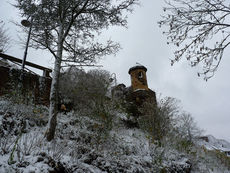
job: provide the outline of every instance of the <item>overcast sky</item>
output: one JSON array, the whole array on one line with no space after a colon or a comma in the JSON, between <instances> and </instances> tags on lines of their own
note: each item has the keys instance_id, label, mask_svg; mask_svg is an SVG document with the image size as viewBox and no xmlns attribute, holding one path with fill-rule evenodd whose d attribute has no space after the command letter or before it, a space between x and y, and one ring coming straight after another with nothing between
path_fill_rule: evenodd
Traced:
<instances>
[{"instance_id":1,"label":"overcast sky","mask_svg":"<svg viewBox=\"0 0 230 173\"><path fill-rule=\"evenodd\" d=\"M112 28L104 33L103 37L112 39L121 43L122 49L116 56L108 56L103 58L100 63L105 67L102 68L108 70L112 73L115 73L119 83L124 83L127 87L131 84L128 72L129 68L137 62L147 67L147 72L148 86L158 94L165 96L170 96L180 100L184 110L191 113L200 128L204 129L206 134L211 134L218 138L221 138L230 141L230 77L229 79L230 71L230 57L229 59L230 49L226 50L222 61L214 77L207 82L197 76L197 69L189 66L187 61L182 61L171 67L169 58L173 58L173 48L166 44L166 38L162 33L162 29L158 27L157 23L160 19L160 15L162 14L163 0L158 1L150 0L141 0L141 6L135 8L133 14L129 15L128 24L128 29L122 28ZM18 30L9 20L21 21L17 11L9 4L7 0L1 0L0 7L0 20L5 21L9 36L13 39L11 47L6 53L22 59L24 50L18 44L18 39L17 35L21 35ZM53 68L53 58L47 52L29 49L27 60L47 67Z\"/></svg>"}]
</instances>

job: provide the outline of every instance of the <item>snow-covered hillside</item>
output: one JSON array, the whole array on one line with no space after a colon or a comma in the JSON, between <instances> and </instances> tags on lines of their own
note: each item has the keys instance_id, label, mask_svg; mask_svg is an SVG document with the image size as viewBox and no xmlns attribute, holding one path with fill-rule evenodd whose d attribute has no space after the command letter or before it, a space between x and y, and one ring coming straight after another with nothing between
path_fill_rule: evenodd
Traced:
<instances>
[{"instance_id":1,"label":"snow-covered hillside","mask_svg":"<svg viewBox=\"0 0 230 173\"><path fill-rule=\"evenodd\" d=\"M206 135L208 136L203 136L199 138L197 142L200 146L204 146L207 150L218 150L225 153L226 155L230 157L230 143L228 141L221 139L216 139L214 136L210 135Z\"/></svg>"},{"instance_id":2,"label":"snow-covered hillside","mask_svg":"<svg viewBox=\"0 0 230 173\"><path fill-rule=\"evenodd\" d=\"M12 173L16 172L23 173L52 173L62 172L71 173L105 173L109 172L114 173L122 172L129 173L145 173L172 172L177 173L198 172L229 172L230 166L223 163L216 157L215 153L210 154L199 145L203 145L208 149L210 146L219 148L230 148L228 142L214 139L214 137L208 136L209 141L198 140L199 146L194 145L188 151L177 148L174 143L169 140L164 144L159 145L156 141L152 141L147 133L138 128L128 128L124 122L126 115L124 112L114 110L111 112L112 118L109 123L92 115L83 115L79 112L68 112L67 114L61 113L58 116L58 123L55 140L49 143L44 138L46 124L48 120L48 111L47 107L19 104L11 101L4 98L0 98L0 173Z\"/></svg>"}]
</instances>

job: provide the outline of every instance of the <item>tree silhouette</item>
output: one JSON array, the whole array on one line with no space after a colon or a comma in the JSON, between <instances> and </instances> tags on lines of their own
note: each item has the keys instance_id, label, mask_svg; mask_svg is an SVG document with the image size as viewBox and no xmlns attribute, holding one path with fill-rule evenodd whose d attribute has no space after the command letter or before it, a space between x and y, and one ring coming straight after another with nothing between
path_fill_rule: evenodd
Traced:
<instances>
[{"instance_id":1,"label":"tree silhouette","mask_svg":"<svg viewBox=\"0 0 230 173\"><path fill-rule=\"evenodd\" d=\"M200 72L198 72L198 76L203 75L205 80L207 80L212 77L217 70L223 56L225 49L229 46L230 42L230 29L229 31L230 23L229 21L230 17L230 5L229 1L225 0L170 0L166 2L166 6L164 9L164 14L161 21L159 21L159 27L163 26L167 27L167 31L163 32L167 37L169 44L173 44L179 48L174 52L175 56L171 61L172 66L176 62L181 60L182 57L185 57L190 62L192 67L202 63L203 70Z\"/></svg>"}]
</instances>

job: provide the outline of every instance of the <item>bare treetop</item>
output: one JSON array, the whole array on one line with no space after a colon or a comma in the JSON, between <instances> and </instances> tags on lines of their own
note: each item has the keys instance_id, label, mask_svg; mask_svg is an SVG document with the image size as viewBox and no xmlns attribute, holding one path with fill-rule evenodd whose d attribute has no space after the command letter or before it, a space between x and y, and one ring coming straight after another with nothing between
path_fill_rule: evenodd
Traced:
<instances>
[{"instance_id":1,"label":"bare treetop","mask_svg":"<svg viewBox=\"0 0 230 173\"><path fill-rule=\"evenodd\" d=\"M123 12L124 11L132 12L132 5L136 4L138 0L124 0L118 3L115 3L111 0L60 0L44 0L40 1L30 0L18 0L18 2L15 6L20 10L25 18L33 18L33 31L31 36L32 42L32 46L37 49L48 49L56 58L57 54L57 46L60 41L63 41L63 48L66 53L63 57L62 62L66 64L67 63L89 64L94 63L97 57L117 52L119 48L119 44L115 43L110 40L108 40L106 44L98 43L96 39L95 39L102 29L105 29L112 25L125 26L127 25L127 19ZM62 33L58 30L59 26L62 26ZM61 35L61 40L57 40L59 35Z\"/></svg>"},{"instance_id":2,"label":"bare treetop","mask_svg":"<svg viewBox=\"0 0 230 173\"><path fill-rule=\"evenodd\" d=\"M127 26L127 18L125 14L132 11L133 7L139 0L116 0L118 1L110 0L17 0L15 7L19 9L23 17L32 18L33 22L32 24L33 28L31 35L32 45L35 48L44 49L48 49L55 58L52 83L51 87L49 121L46 136L48 141L51 141L54 137L57 120L57 108L59 88L59 79L61 67L63 65L91 65L95 63L97 59L105 55L111 54L115 54L120 48L119 44L109 40L104 44L95 39L103 29L106 29L110 26Z\"/></svg>"},{"instance_id":3,"label":"bare treetop","mask_svg":"<svg viewBox=\"0 0 230 173\"><path fill-rule=\"evenodd\" d=\"M230 15L230 5L229 1L225 0L171 0L166 2L166 6L164 9L164 14L161 21L159 21L159 26L167 26L167 31L163 33L167 36L168 44L173 44L179 48L174 52L175 58L171 60L172 65L177 61L184 57L191 62L192 67L202 63L203 67L203 71L198 73L198 76L203 75L205 80L207 80L214 75L220 63L224 53L225 48L229 47L230 41Z\"/></svg>"},{"instance_id":4,"label":"bare treetop","mask_svg":"<svg viewBox=\"0 0 230 173\"><path fill-rule=\"evenodd\" d=\"M0 52L4 52L9 48L10 42L10 38L7 34L7 30L4 28L4 24L1 20L0 23Z\"/></svg>"}]
</instances>

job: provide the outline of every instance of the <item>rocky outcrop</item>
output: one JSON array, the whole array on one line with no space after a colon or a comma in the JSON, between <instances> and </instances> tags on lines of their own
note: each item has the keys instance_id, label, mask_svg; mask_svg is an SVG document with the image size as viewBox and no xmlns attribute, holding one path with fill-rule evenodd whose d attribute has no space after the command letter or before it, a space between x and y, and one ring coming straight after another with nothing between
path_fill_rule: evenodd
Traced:
<instances>
[{"instance_id":1,"label":"rocky outcrop","mask_svg":"<svg viewBox=\"0 0 230 173\"><path fill-rule=\"evenodd\" d=\"M132 87L127 87L123 84L119 84L112 89L112 97L113 99L123 103L125 104L122 104L127 110L132 115L136 117L141 116L141 114L138 109L146 102L150 103L154 105L157 105L156 96L155 92L150 89L146 90L143 89L135 90L134 91Z\"/></svg>"}]
</instances>

